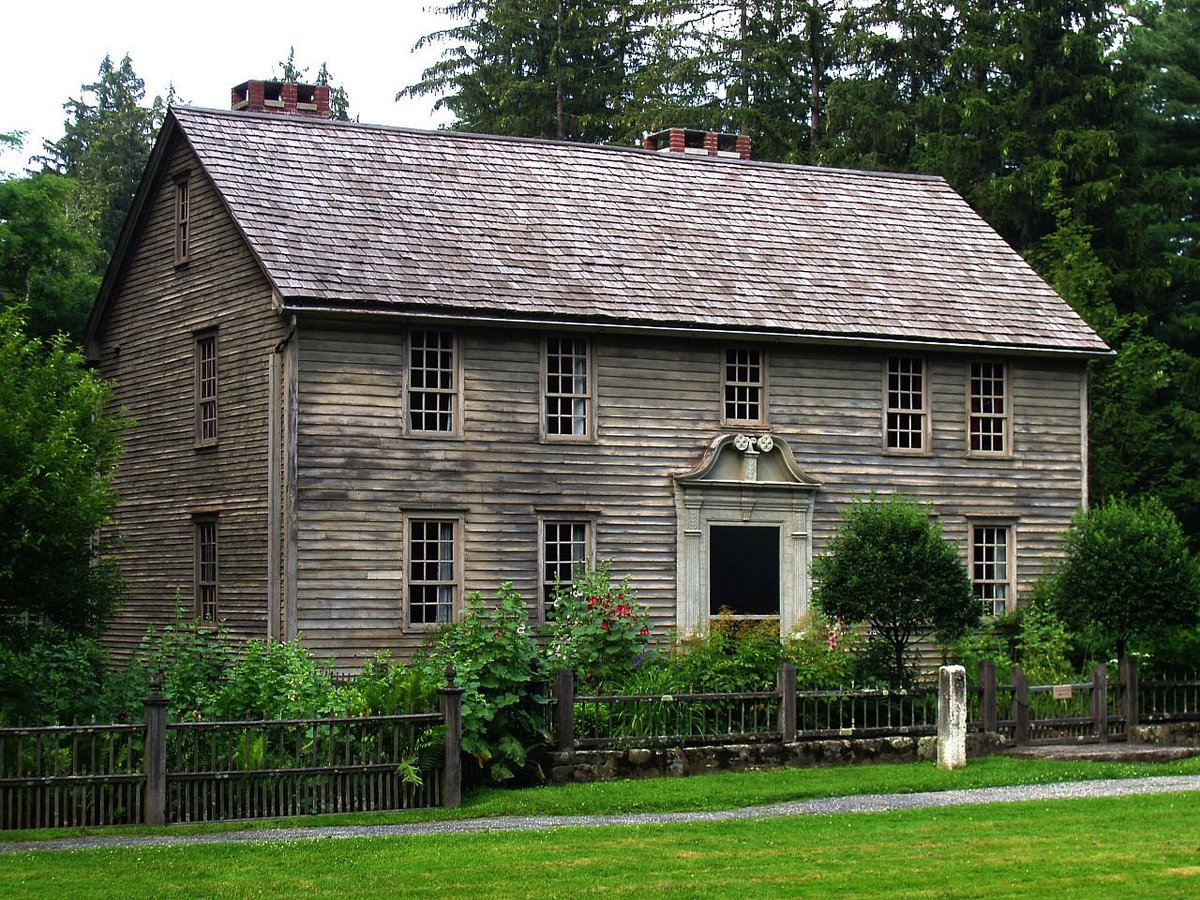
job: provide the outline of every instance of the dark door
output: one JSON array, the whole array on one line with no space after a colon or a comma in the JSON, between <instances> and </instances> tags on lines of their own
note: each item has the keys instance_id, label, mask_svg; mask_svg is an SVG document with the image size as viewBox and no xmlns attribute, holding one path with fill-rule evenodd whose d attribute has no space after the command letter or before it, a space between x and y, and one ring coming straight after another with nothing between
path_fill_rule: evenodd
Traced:
<instances>
[{"instance_id":1,"label":"dark door","mask_svg":"<svg viewBox=\"0 0 1200 900\"><path fill-rule=\"evenodd\" d=\"M778 616L780 612L780 530L778 526L714 526L709 531L710 585L710 613L716 616L722 607L727 607L736 615Z\"/></svg>"}]
</instances>

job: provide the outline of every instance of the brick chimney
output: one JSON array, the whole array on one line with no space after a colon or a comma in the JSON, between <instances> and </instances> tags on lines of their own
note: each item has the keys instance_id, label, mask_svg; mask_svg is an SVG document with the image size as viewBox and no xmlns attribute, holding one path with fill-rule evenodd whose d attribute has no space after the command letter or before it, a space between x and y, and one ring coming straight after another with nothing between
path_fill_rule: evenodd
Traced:
<instances>
[{"instance_id":1,"label":"brick chimney","mask_svg":"<svg viewBox=\"0 0 1200 900\"><path fill-rule=\"evenodd\" d=\"M669 152L748 159L750 158L750 138L746 135L731 134L683 128L671 128L647 135L644 139L644 149L661 152Z\"/></svg>"},{"instance_id":2,"label":"brick chimney","mask_svg":"<svg viewBox=\"0 0 1200 900\"><path fill-rule=\"evenodd\" d=\"M294 116L302 116L328 119L330 115L329 97L331 89L326 85L313 85L274 81L252 80L231 88L231 109Z\"/></svg>"}]
</instances>

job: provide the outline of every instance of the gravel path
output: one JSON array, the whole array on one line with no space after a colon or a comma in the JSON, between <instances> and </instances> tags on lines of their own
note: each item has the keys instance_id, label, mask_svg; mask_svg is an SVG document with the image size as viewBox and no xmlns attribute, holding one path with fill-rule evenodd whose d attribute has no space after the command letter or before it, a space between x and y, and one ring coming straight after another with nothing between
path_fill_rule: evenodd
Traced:
<instances>
[{"instance_id":1,"label":"gravel path","mask_svg":"<svg viewBox=\"0 0 1200 900\"><path fill-rule=\"evenodd\" d=\"M74 837L44 841L0 842L0 852L91 849L115 847L152 847L220 843L257 842L491 832L541 829L727 821L785 816L872 812L991 803L1200 791L1200 776L1159 776L1133 779L1115 779L904 794L870 794L801 801L706 812L640 813L618 815L495 817L436 822L369 826L264 828L206 834L166 834L147 836L114 836Z\"/></svg>"}]
</instances>

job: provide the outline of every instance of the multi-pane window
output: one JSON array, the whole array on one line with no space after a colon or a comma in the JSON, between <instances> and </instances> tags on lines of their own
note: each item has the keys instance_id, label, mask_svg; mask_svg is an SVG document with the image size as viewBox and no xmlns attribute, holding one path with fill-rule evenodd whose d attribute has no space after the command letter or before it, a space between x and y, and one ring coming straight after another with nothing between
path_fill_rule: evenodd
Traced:
<instances>
[{"instance_id":1,"label":"multi-pane window","mask_svg":"<svg viewBox=\"0 0 1200 900\"><path fill-rule=\"evenodd\" d=\"M188 259L190 247L190 208L189 185L188 180L184 178L175 183L175 254L176 262L183 262Z\"/></svg>"},{"instance_id":2,"label":"multi-pane window","mask_svg":"<svg viewBox=\"0 0 1200 900\"><path fill-rule=\"evenodd\" d=\"M723 384L724 388L724 420L728 423L746 423L759 424L764 421L765 384L762 350L750 348L728 348L725 352Z\"/></svg>"},{"instance_id":3,"label":"multi-pane window","mask_svg":"<svg viewBox=\"0 0 1200 900\"><path fill-rule=\"evenodd\" d=\"M924 359L915 357L889 357L887 363L886 398L886 447L891 450L921 450L925 449L926 415L926 392Z\"/></svg>"},{"instance_id":4,"label":"multi-pane window","mask_svg":"<svg viewBox=\"0 0 1200 900\"><path fill-rule=\"evenodd\" d=\"M197 336L195 343L195 440L198 445L207 445L216 444L218 437L218 351L217 336L214 332Z\"/></svg>"},{"instance_id":5,"label":"multi-pane window","mask_svg":"<svg viewBox=\"0 0 1200 900\"><path fill-rule=\"evenodd\" d=\"M971 363L969 406L969 447L972 452L989 453L1007 453L1008 414L1006 368L1003 363L978 363Z\"/></svg>"},{"instance_id":6,"label":"multi-pane window","mask_svg":"<svg viewBox=\"0 0 1200 900\"><path fill-rule=\"evenodd\" d=\"M408 585L409 597L408 622L412 625L430 625L450 622L453 617L454 607L458 593L458 571L456 547L457 521L452 519L411 519L409 523Z\"/></svg>"},{"instance_id":7,"label":"multi-pane window","mask_svg":"<svg viewBox=\"0 0 1200 900\"><path fill-rule=\"evenodd\" d=\"M454 333L445 331L413 330L410 337L408 408L410 430L416 432L455 432L458 397L458 383Z\"/></svg>"},{"instance_id":8,"label":"multi-pane window","mask_svg":"<svg viewBox=\"0 0 1200 900\"><path fill-rule=\"evenodd\" d=\"M971 553L972 557L972 581L976 596L982 604L984 616L1002 615L1007 610L1012 590L1011 527L1006 525L975 525L972 529Z\"/></svg>"},{"instance_id":9,"label":"multi-pane window","mask_svg":"<svg viewBox=\"0 0 1200 900\"><path fill-rule=\"evenodd\" d=\"M216 623L218 615L218 535L216 518L199 518L194 521L195 537L195 593L196 615L199 620L206 623Z\"/></svg>"},{"instance_id":10,"label":"multi-pane window","mask_svg":"<svg viewBox=\"0 0 1200 900\"><path fill-rule=\"evenodd\" d=\"M571 582L576 572L587 563L588 551L588 523L576 521L548 521L543 522L542 591L544 608L547 619L553 616L552 605L556 584L566 585Z\"/></svg>"},{"instance_id":11,"label":"multi-pane window","mask_svg":"<svg viewBox=\"0 0 1200 900\"><path fill-rule=\"evenodd\" d=\"M589 424L591 399L588 345L584 338L547 338L544 399L545 417L545 432L548 437L587 437L590 431Z\"/></svg>"}]
</instances>

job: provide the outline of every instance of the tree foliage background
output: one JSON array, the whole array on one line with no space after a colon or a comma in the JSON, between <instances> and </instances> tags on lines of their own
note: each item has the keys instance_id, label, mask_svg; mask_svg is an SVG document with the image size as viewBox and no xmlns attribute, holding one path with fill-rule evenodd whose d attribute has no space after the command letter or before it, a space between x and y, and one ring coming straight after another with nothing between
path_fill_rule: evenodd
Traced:
<instances>
[{"instance_id":1,"label":"tree foliage background","mask_svg":"<svg viewBox=\"0 0 1200 900\"><path fill-rule=\"evenodd\" d=\"M454 129L634 145L644 133L673 125L750 133L756 159L940 174L1085 317L1117 353L1093 365L1090 478L1093 497L1148 493L1159 496L1178 515L1195 546L1200 540L1200 0L1144 0L1122 7L1095 0L1040 0L1036 4L981 0L622 0L605 4L590 0L460 0L443 7L455 24L422 40L443 46L443 58L401 94L429 97L455 115Z\"/></svg>"}]
</instances>

